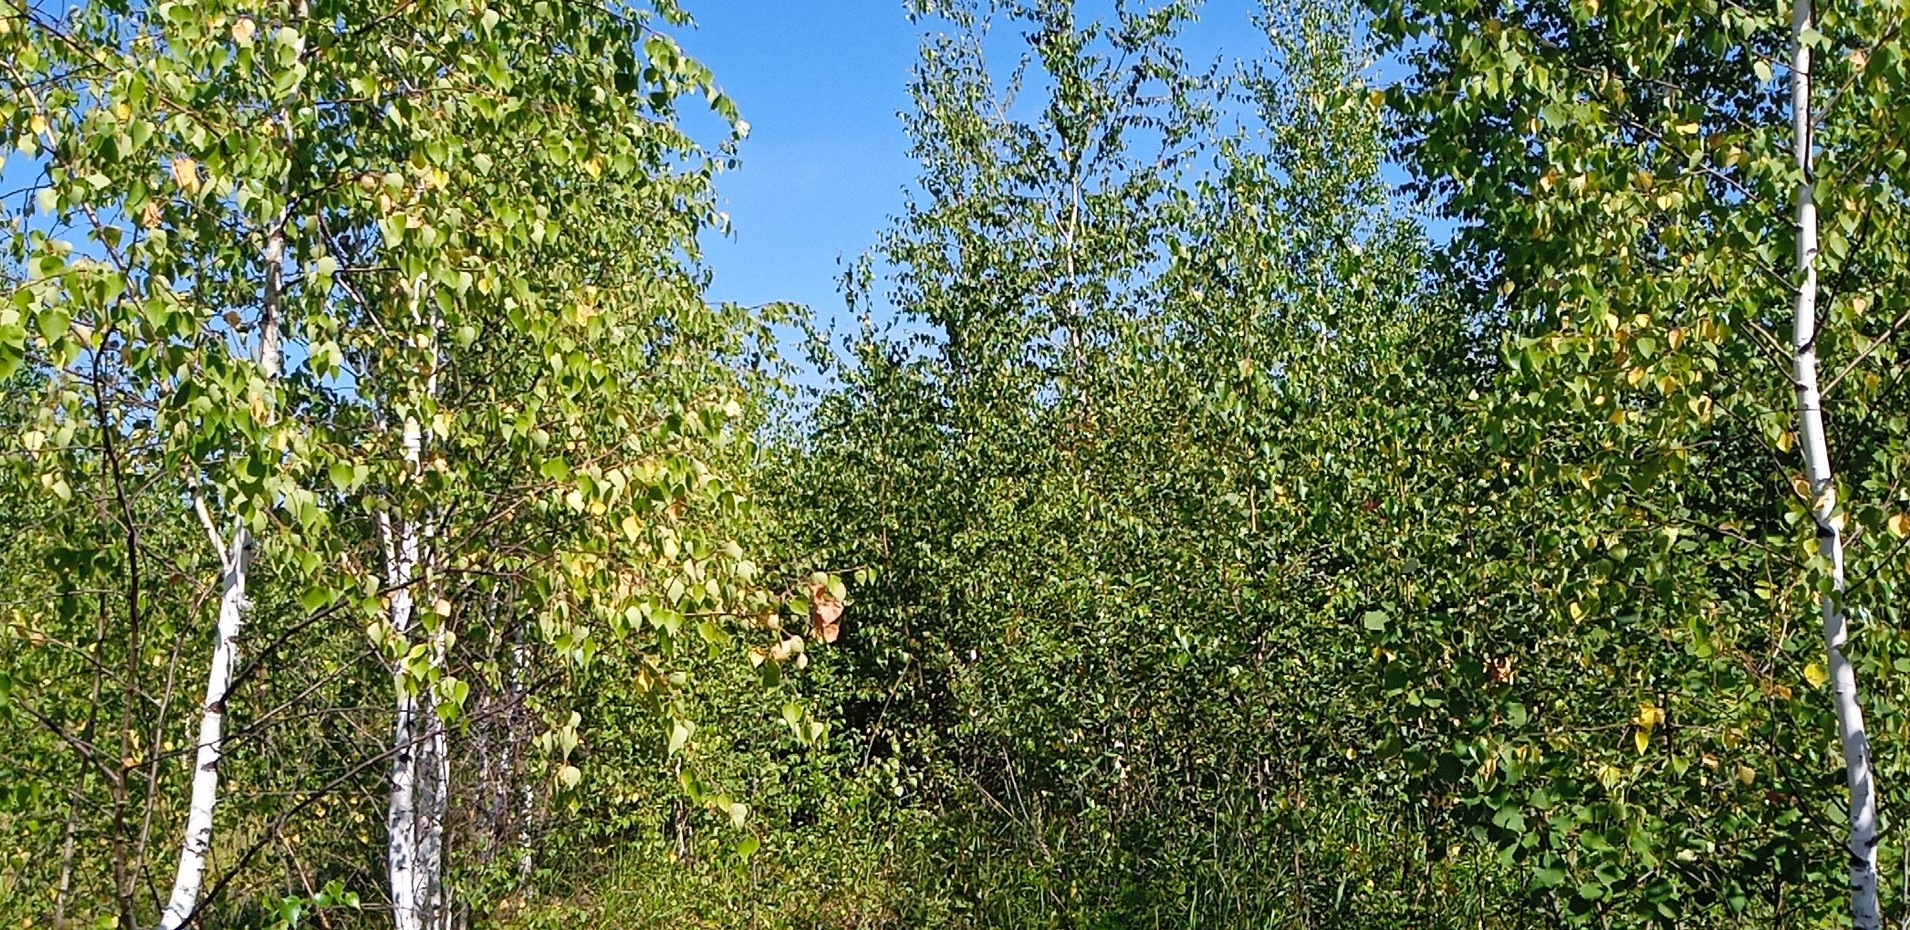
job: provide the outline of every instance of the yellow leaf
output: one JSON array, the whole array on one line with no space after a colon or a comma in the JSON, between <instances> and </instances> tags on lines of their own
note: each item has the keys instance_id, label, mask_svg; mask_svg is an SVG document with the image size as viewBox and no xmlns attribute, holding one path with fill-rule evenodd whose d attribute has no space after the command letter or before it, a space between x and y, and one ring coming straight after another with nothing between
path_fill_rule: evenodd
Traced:
<instances>
[{"instance_id":1,"label":"yellow leaf","mask_svg":"<svg viewBox=\"0 0 1910 930\"><path fill-rule=\"evenodd\" d=\"M1639 709L1634 721L1640 728L1648 732L1663 721L1663 711L1654 705L1647 703L1639 704Z\"/></svg>"},{"instance_id":2,"label":"yellow leaf","mask_svg":"<svg viewBox=\"0 0 1910 930\"><path fill-rule=\"evenodd\" d=\"M640 522L632 515L626 514L620 522L620 528L626 538L632 541L636 540L640 537L642 529Z\"/></svg>"},{"instance_id":3,"label":"yellow leaf","mask_svg":"<svg viewBox=\"0 0 1910 930\"><path fill-rule=\"evenodd\" d=\"M196 162L190 158L181 156L173 159L170 165L171 174L176 184L189 195L197 193L201 183Z\"/></svg>"},{"instance_id":4,"label":"yellow leaf","mask_svg":"<svg viewBox=\"0 0 1910 930\"><path fill-rule=\"evenodd\" d=\"M1803 674L1805 679L1814 687L1821 687L1829 681L1829 672L1821 662L1811 662L1805 668Z\"/></svg>"},{"instance_id":5,"label":"yellow leaf","mask_svg":"<svg viewBox=\"0 0 1910 930\"><path fill-rule=\"evenodd\" d=\"M1737 779L1746 785L1752 784L1755 778L1755 770L1744 764L1740 763L1737 768Z\"/></svg>"},{"instance_id":6,"label":"yellow leaf","mask_svg":"<svg viewBox=\"0 0 1910 930\"><path fill-rule=\"evenodd\" d=\"M1638 752L1643 753L1648 749L1650 741L1650 731L1640 728L1634 730L1634 742Z\"/></svg>"},{"instance_id":7,"label":"yellow leaf","mask_svg":"<svg viewBox=\"0 0 1910 930\"><path fill-rule=\"evenodd\" d=\"M433 605L433 610L438 616L445 617L449 617L452 612L452 606L451 602L444 598L437 598Z\"/></svg>"},{"instance_id":8,"label":"yellow leaf","mask_svg":"<svg viewBox=\"0 0 1910 930\"><path fill-rule=\"evenodd\" d=\"M1585 612L1581 604L1577 601L1573 601L1568 604L1568 613L1574 621L1582 620L1585 615Z\"/></svg>"},{"instance_id":9,"label":"yellow leaf","mask_svg":"<svg viewBox=\"0 0 1910 930\"><path fill-rule=\"evenodd\" d=\"M1910 514L1904 513L1892 515L1887 521L1887 527L1890 533L1900 539L1910 535Z\"/></svg>"},{"instance_id":10,"label":"yellow leaf","mask_svg":"<svg viewBox=\"0 0 1910 930\"><path fill-rule=\"evenodd\" d=\"M230 29L233 40L241 46L250 45L256 31L256 24L252 19L242 17L233 23Z\"/></svg>"},{"instance_id":11,"label":"yellow leaf","mask_svg":"<svg viewBox=\"0 0 1910 930\"><path fill-rule=\"evenodd\" d=\"M1699 131L1700 127L1697 122L1688 122L1675 125L1675 128L1679 133L1687 135L1696 135Z\"/></svg>"},{"instance_id":12,"label":"yellow leaf","mask_svg":"<svg viewBox=\"0 0 1910 930\"><path fill-rule=\"evenodd\" d=\"M34 114L29 120L29 129L33 134L38 135L46 132L48 124L45 118L39 114Z\"/></svg>"}]
</instances>

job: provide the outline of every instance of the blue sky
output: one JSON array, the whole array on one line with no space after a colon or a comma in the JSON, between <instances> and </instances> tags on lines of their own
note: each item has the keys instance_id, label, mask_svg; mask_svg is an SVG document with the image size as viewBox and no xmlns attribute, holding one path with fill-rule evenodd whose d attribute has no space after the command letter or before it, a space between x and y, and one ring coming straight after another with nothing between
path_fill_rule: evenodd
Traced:
<instances>
[{"instance_id":1,"label":"blue sky","mask_svg":"<svg viewBox=\"0 0 1910 930\"><path fill-rule=\"evenodd\" d=\"M784 299L806 304L822 319L834 318L842 305L834 282L843 265L867 250L901 205L914 172L898 113L908 107L907 82L917 49L918 28L907 21L902 0L692 0L687 5L699 28L678 33L682 46L712 68L753 128L741 149L742 168L719 177L719 191L734 224L734 237L706 239L706 257L715 274L711 298L752 304ZM1190 63L1258 54L1262 40L1249 15L1258 5L1252 0L1207 0L1198 23L1183 36Z\"/></svg>"},{"instance_id":2,"label":"blue sky","mask_svg":"<svg viewBox=\"0 0 1910 930\"><path fill-rule=\"evenodd\" d=\"M690 6L699 28L679 35L680 44L715 71L720 83L737 102L752 131L741 147L742 168L719 177L719 191L735 229L731 238L706 237L707 257L716 275L711 298L752 304L792 299L825 314L841 306L833 285L839 259L850 260L871 246L886 217L897 212L913 170L897 113L907 104L906 84L915 53L916 33L898 0L833 0L819 3L788 0L705 0Z\"/></svg>"}]
</instances>

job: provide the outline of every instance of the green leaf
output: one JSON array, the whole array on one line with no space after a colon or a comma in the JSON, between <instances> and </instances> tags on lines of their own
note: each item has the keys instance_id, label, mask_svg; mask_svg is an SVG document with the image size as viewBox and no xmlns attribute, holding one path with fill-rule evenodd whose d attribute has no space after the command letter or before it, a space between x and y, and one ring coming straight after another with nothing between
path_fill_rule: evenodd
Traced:
<instances>
[{"instance_id":1,"label":"green leaf","mask_svg":"<svg viewBox=\"0 0 1910 930\"><path fill-rule=\"evenodd\" d=\"M314 612L330 604L333 599L333 592L325 587L314 586L308 588L300 595L299 602L301 607L308 612Z\"/></svg>"},{"instance_id":2,"label":"green leaf","mask_svg":"<svg viewBox=\"0 0 1910 930\"><path fill-rule=\"evenodd\" d=\"M39 330L42 335L49 343L57 341L67 334L70 324L70 317L64 308L53 306L43 310L38 319Z\"/></svg>"},{"instance_id":3,"label":"green leaf","mask_svg":"<svg viewBox=\"0 0 1910 930\"><path fill-rule=\"evenodd\" d=\"M674 717L669 724L667 755L673 755L686 745L690 739L695 729L695 725L689 721Z\"/></svg>"}]
</instances>

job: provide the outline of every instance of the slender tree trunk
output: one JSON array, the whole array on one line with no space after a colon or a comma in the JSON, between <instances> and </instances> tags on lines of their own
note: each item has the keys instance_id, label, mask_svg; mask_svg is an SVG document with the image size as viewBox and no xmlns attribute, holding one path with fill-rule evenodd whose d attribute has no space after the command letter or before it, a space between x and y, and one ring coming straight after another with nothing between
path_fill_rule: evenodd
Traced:
<instances>
[{"instance_id":1,"label":"slender tree trunk","mask_svg":"<svg viewBox=\"0 0 1910 930\"><path fill-rule=\"evenodd\" d=\"M123 771L111 780L111 800L114 813L110 834L113 838L112 871L115 897L121 926L137 926L136 875L140 870L134 866L126 841L127 829L125 813L129 804L126 777Z\"/></svg>"},{"instance_id":2,"label":"slender tree trunk","mask_svg":"<svg viewBox=\"0 0 1910 930\"><path fill-rule=\"evenodd\" d=\"M65 912L70 891L76 835L79 800L78 796L84 787L84 775L73 796L69 798L69 806L62 833L60 864L56 883L54 911L52 921L54 930L66 930Z\"/></svg>"},{"instance_id":3,"label":"slender tree trunk","mask_svg":"<svg viewBox=\"0 0 1910 930\"><path fill-rule=\"evenodd\" d=\"M416 817L417 748L422 725L420 718L420 698L405 669L406 656L401 655L393 671L396 708L388 817L388 866L396 930L424 930L424 916L417 875L420 863ZM385 522L391 593L388 618L401 645L408 643L415 613L413 589L419 550L416 525L407 521ZM417 433L415 422L406 424L407 456L411 453Z\"/></svg>"},{"instance_id":4,"label":"slender tree trunk","mask_svg":"<svg viewBox=\"0 0 1910 930\"><path fill-rule=\"evenodd\" d=\"M529 879L534 866L531 829L534 811L534 794L531 780L520 758L520 739L528 741L528 727L519 725L526 714L526 701L529 655L524 624L519 623L512 649L510 692L511 708L506 718L508 727L506 737L510 755L505 774L519 786L519 799L517 843L519 853L516 868L519 879Z\"/></svg>"},{"instance_id":5,"label":"slender tree trunk","mask_svg":"<svg viewBox=\"0 0 1910 930\"><path fill-rule=\"evenodd\" d=\"M394 669L396 713L390 804L388 815L388 861L396 930L439 930L443 922L443 821L447 804L448 768L447 736L428 685L406 670L407 656L401 655ZM381 518L392 591L389 618L396 637L409 650L413 632L423 625L428 644L425 655L434 667L441 667L447 658L441 622L419 624L417 589L426 552L426 522L420 515L404 515L405 508L419 509L415 501L401 500L397 515ZM415 411L406 414L403 425L402 452L408 476L415 482L422 474L424 425ZM436 358L428 362L424 388L426 397L436 395ZM415 320L424 284L422 278L412 284L410 299Z\"/></svg>"},{"instance_id":6,"label":"slender tree trunk","mask_svg":"<svg viewBox=\"0 0 1910 930\"><path fill-rule=\"evenodd\" d=\"M1797 268L1800 278L1796 299L1793 344L1794 378L1798 399L1799 437L1812 497L1811 507L1820 553L1829 562L1830 586L1820 594L1820 608L1832 691L1850 795L1848 852L1853 927L1857 930L1880 930L1881 920L1878 898L1876 793L1862 711L1858 702L1854 670L1842 650L1849 633L1842 597L1844 586L1843 548L1834 480L1826 440L1816 358L1817 224L1814 184L1811 94L1811 50L1802 38L1811 25L1813 0L1794 0L1792 20L1793 56L1791 72L1795 158L1802 176L1796 194Z\"/></svg>"},{"instance_id":7,"label":"slender tree trunk","mask_svg":"<svg viewBox=\"0 0 1910 930\"><path fill-rule=\"evenodd\" d=\"M218 796L219 768L223 752L223 717L230 678L237 665L237 650L246 607L247 551L252 541L242 524L234 529L224 557L215 646L207 681L190 792L188 819L173 887L159 924L160 930L178 930L198 909ZM280 369L280 316L285 217L281 218L268 237L263 256L265 282L260 327L259 360L262 372L267 381L276 380Z\"/></svg>"},{"instance_id":8,"label":"slender tree trunk","mask_svg":"<svg viewBox=\"0 0 1910 930\"><path fill-rule=\"evenodd\" d=\"M448 809L450 783L448 741L448 730L438 710L436 693L428 691L423 694L420 709L421 719L427 728L420 741L418 754L419 858L418 879L428 929L449 930L451 913L445 902L445 822ZM448 660L441 630L430 632L434 667L443 668Z\"/></svg>"},{"instance_id":9,"label":"slender tree trunk","mask_svg":"<svg viewBox=\"0 0 1910 930\"><path fill-rule=\"evenodd\" d=\"M472 807L482 821L482 862L491 866L515 852L513 828L518 782L518 707L523 654L522 625L509 619L515 605L508 604L500 587L493 587L487 598L487 620L493 631L512 630L511 642L501 650L494 650L491 657L499 669L498 688L486 698L489 706L485 721L473 731L479 764L479 772L472 793L476 800ZM468 924L468 908L462 918Z\"/></svg>"},{"instance_id":10,"label":"slender tree trunk","mask_svg":"<svg viewBox=\"0 0 1910 930\"><path fill-rule=\"evenodd\" d=\"M225 561L216 642L208 678L191 785L188 819L172 892L159 923L160 930L177 930L196 912L213 831L222 747L222 728L226 693L237 659L237 647L245 603L245 551L249 536L242 527L234 532Z\"/></svg>"}]
</instances>

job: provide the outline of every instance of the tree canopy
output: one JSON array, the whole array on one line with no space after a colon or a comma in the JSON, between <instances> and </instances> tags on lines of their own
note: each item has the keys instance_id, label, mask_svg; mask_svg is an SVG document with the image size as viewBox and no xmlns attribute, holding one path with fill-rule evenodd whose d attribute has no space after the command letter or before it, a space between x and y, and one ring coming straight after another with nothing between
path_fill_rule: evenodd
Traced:
<instances>
[{"instance_id":1,"label":"tree canopy","mask_svg":"<svg viewBox=\"0 0 1910 930\"><path fill-rule=\"evenodd\" d=\"M1210 62L1188 52L1196 1L917 0L903 11L922 37L902 121L918 174L872 249L841 276L850 331L824 330L820 308L718 302L699 237L729 231L718 194L750 144L737 105L679 43L694 7L649 3L0 2L0 215L0 783L0 921L26 928L753 926L905 927L1882 927L1910 908L1910 865L1891 827L1910 787L1910 634L1895 598L1910 541L1905 369L1910 71L1902 3L1747 7L1708 0L1268 0L1253 13L1256 47Z\"/></svg>"}]
</instances>

